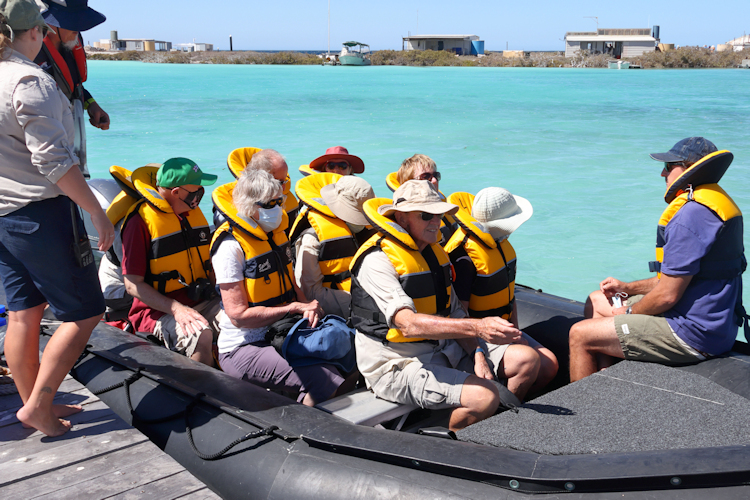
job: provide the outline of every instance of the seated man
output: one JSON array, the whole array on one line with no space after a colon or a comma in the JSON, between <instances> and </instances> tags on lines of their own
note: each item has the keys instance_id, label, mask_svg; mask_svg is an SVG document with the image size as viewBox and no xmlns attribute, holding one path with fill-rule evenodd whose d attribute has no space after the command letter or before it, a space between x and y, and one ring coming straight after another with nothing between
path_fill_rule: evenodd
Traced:
<instances>
[{"instance_id":1,"label":"seated man","mask_svg":"<svg viewBox=\"0 0 750 500\"><path fill-rule=\"evenodd\" d=\"M306 205L291 231L291 238L295 243L295 279L303 294L309 300L317 300L326 314L333 314L348 319L350 307L350 263L357 250L374 232L366 228L368 222L362 212L362 205L366 200L374 198L374 191L368 182L359 177L330 174L316 174L300 180L297 185L298 194Z\"/></svg>"},{"instance_id":2,"label":"seated man","mask_svg":"<svg viewBox=\"0 0 750 500\"><path fill-rule=\"evenodd\" d=\"M448 201L461 207L454 217L458 222L459 227L445 246L455 270L454 290L470 317L477 318L497 316L512 322L514 327L519 327L515 295L515 286L517 259L515 251L507 237L532 216L533 208L529 201L496 186L481 189L475 197L469 193L459 192L450 195ZM545 387L557 375L558 363L555 354L524 332L523 341L534 349L539 356L541 365L538 375L531 389L532 394Z\"/></svg>"},{"instance_id":3,"label":"seated man","mask_svg":"<svg viewBox=\"0 0 750 500\"><path fill-rule=\"evenodd\" d=\"M144 197L130 208L122 228L123 253L122 268L127 292L135 298L128 317L136 331L152 333L169 348L210 366L213 366L212 343L218 332L215 316L221 310L210 279L210 232L207 221L198 205L204 192L203 186L215 184L217 176L203 173L193 161L185 158L172 158L159 167L141 167L132 174L134 188Z\"/></svg>"},{"instance_id":4,"label":"seated man","mask_svg":"<svg viewBox=\"0 0 750 500\"><path fill-rule=\"evenodd\" d=\"M692 364L723 353L732 348L743 311L741 305L741 276L746 264L743 252L743 224L740 209L717 184L734 157L727 151L718 151L715 145L701 136L680 140L668 153L652 154L651 158L663 163L662 177L666 179L667 189L665 199L669 204L659 220L657 236L657 261L650 266L658 275L648 279L626 283L610 277L601 282L600 289L589 296L585 310L586 320L577 323L570 329L570 381L576 381L610 365L617 359L630 359L671 365ZM618 297L629 297L623 305L613 304Z\"/></svg>"},{"instance_id":5,"label":"seated man","mask_svg":"<svg viewBox=\"0 0 750 500\"><path fill-rule=\"evenodd\" d=\"M357 331L355 342L358 367L375 394L383 399L430 409L456 408L451 413L449 427L456 430L491 416L500 404L500 391L494 379L507 380L507 388L521 400L537 378L540 363L538 354L530 346L511 343L520 341L522 333L509 322L496 316L479 319L469 319L452 288L449 257L437 243L441 215L455 213L459 207L442 201L439 192L427 181L410 180L395 190L392 205L388 199L376 198L365 203L364 211L380 232L372 237L359 249L352 263L352 322Z\"/></svg>"}]
</instances>

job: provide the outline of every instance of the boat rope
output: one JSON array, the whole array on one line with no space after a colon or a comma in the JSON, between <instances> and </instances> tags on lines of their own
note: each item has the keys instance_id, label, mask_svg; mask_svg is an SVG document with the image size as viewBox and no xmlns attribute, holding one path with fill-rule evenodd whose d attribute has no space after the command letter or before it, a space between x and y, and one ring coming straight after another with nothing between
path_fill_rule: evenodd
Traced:
<instances>
[{"instance_id":1,"label":"boat rope","mask_svg":"<svg viewBox=\"0 0 750 500\"><path fill-rule=\"evenodd\" d=\"M264 436L273 436L273 432L278 429L278 426L272 425L266 428L253 432L248 433L234 441L218 452L209 455L205 454L198 450L194 442L191 425L188 419L193 408L197 405L204 394L202 393L197 395L195 399L187 406L184 412L186 432L189 443L194 453L200 458L207 461L211 461L219 459L231 449L239 444L248 440Z\"/></svg>"}]
</instances>

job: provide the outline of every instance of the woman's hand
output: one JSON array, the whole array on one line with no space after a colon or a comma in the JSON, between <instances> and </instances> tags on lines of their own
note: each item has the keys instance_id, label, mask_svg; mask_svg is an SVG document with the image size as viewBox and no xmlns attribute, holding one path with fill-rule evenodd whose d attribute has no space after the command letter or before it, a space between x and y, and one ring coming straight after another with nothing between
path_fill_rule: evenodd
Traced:
<instances>
[{"instance_id":1,"label":"woman's hand","mask_svg":"<svg viewBox=\"0 0 750 500\"><path fill-rule=\"evenodd\" d=\"M324 311L317 300L312 300L312 302L306 303L297 302L293 303L294 307L294 312L298 314L302 314L304 318L308 320L311 328L314 328L317 324L320 318L324 317Z\"/></svg>"},{"instance_id":2,"label":"woman's hand","mask_svg":"<svg viewBox=\"0 0 750 500\"><path fill-rule=\"evenodd\" d=\"M115 234L114 226L106 215L101 209L91 214L91 220L99 236L98 249L103 252L105 252L114 244Z\"/></svg>"}]
</instances>

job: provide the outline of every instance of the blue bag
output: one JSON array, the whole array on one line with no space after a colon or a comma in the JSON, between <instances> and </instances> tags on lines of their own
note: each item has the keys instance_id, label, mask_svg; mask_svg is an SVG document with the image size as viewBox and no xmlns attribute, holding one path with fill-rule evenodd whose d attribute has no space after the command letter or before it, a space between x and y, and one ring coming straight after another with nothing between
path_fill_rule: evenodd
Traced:
<instances>
[{"instance_id":1,"label":"blue bag","mask_svg":"<svg viewBox=\"0 0 750 500\"><path fill-rule=\"evenodd\" d=\"M335 315L326 315L315 328L309 328L309 321L304 318L300 320L291 328L282 345L282 355L292 367L307 366L317 364L332 364L347 373L352 372L356 365L356 357L354 345L355 330L347 325L345 319Z\"/></svg>"}]
</instances>

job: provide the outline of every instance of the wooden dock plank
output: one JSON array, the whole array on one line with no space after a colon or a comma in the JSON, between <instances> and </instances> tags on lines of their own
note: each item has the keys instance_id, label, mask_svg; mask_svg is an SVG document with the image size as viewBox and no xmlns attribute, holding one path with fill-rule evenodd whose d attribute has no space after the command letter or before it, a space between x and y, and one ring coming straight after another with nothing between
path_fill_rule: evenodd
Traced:
<instances>
[{"instance_id":1,"label":"wooden dock plank","mask_svg":"<svg viewBox=\"0 0 750 500\"><path fill-rule=\"evenodd\" d=\"M105 482L110 474L115 474L123 468L127 468L134 464L159 456L163 452L149 442L143 442L79 463L65 466L42 475L38 475L13 483L2 488L2 495L6 498L30 498L51 493L64 487L72 487L82 482L97 478Z\"/></svg>"},{"instance_id":2,"label":"wooden dock plank","mask_svg":"<svg viewBox=\"0 0 750 500\"><path fill-rule=\"evenodd\" d=\"M84 405L99 401L99 398L90 393L88 390L82 389L78 391L68 392L59 392L55 395L54 402L58 404L77 404ZM22 406L20 397L17 397L17 406L15 401L12 402L9 408L0 411L0 427L17 423L16 413Z\"/></svg>"},{"instance_id":3,"label":"wooden dock plank","mask_svg":"<svg viewBox=\"0 0 750 500\"><path fill-rule=\"evenodd\" d=\"M168 455L162 455L147 461L142 461L127 468L118 469L119 474L115 473L108 476L106 481L97 478L82 482L70 487L60 489L36 498L45 500L60 499L68 499L77 497L89 500L109 498L119 494L144 487L150 483L185 471L183 467ZM197 481L192 475L192 480Z\"/></svg>"},{"instance_id":4,"label":"wooden dock plank","mask_svg":"<svg viewBox=\"0 0 750 500\"><path fill-rule=\"evenodd\" d=\"M43 473L59 469L68 465L74 464L109 453L116 450L147 441L146 437L132 427L96 435L76 436L74 431L69 431L66 435L74 434L61 446L53 447L45 446L46 443L38 442L29 450L22 446L11 450L0 465L0 486Z\"/></svg>"},{"instance_id":5,"label":"wooden dock plank","mask_svg":"<svg viewBox=\"0 0 750 500\"><path fill-rule=\"evenodd\" d=\"M203 483L186 471L148 483L118 494L108 498L112 500L146 500L150 499L159 500L170 500L184 497L185 496L202 490L206 490L210 492Z\"/></svg>"},{"instance_id":6,"label":"wooden dock plank","mask_svg":"<svg viewBox=\"0 0 750 500\"><path fill-rule=\"evenodd\" d=\"M189 494L178 498L178 500L221 500L221 497L220 497L212 491L206 487L206 488Z\"/></svg>"}]
</instances>

